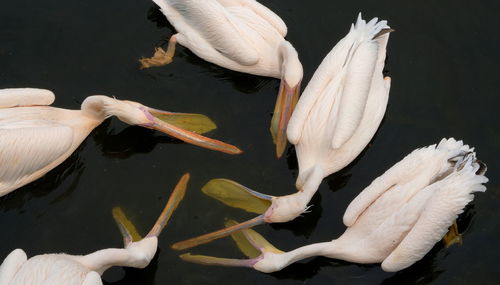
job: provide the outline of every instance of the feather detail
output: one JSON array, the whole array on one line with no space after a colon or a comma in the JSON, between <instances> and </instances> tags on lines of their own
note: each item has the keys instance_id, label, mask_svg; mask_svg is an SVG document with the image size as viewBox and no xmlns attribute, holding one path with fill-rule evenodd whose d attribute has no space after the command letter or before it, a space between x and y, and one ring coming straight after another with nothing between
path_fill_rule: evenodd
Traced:
<instances>
[{"instance_id":1,"label":"feather detail","mask_svg":"<svg viewBox=\"0 0 500 285\"><path fill-rule=\"evenodd\" d=\"M342 83L344 87L340 96L337 119L335 124L332 141L332 148L340 148L345 142L351 138L362 120L368 96L372 89L372 82L374 77L382 77L382 73L375 73L375 68L380 56L385 58L385 51L381 56L378 49L385 49L385 44L373 39L382 29L389 28L386 21L378 21L378 18L374 18L368 23L362 19L360 13L357 21L346 37L350 42L349 50L343 66L344 71Z\"/></svg>"},{"instance_id":2,"label":"feather detail","mask_svg":"<svg viewBox=\"0 0 500 285\"><path fill-rule=\"evenodd\" d=\"M11 187L18 184L22 180L26 178L47 166L56 160L68 151L72 144L73 140L73 132L71 128L66 126L47 121L39 120L34 120L30 121L23 121L6 125L0 125L0 192L0 196L4 195L11 191Z\"/></svg>"},{"instance_id":3,"label":"feather detail","mask_svg":"<svg viewBox=\"0 0 500 285\"><path fill-rule=\"evenodd\" d=\"M246 66L256 64L259 60L260 56L253 47L251 43L246 40L245 37L241 37L241 32L230 14L217 1L167 0L153 0L167 16L168 5L181 14L186 22L190 25L220 53L237 62Z\"/></svg>"},{"instance_id":4,"label":"feather detail","mask_svg":"<svg viewBox=\"0 0 500 285\"><path fill-rule=\"evenodd\" d=\"M30 88L9 88L7 89L0 89L0 108L7 108L21 106L47 105L51 105L54 101L55 97L54 93L49 90L44 89Z\"/></svg>"},{"instance_id":5,"label":"feather detail","mask_svg":"<svg viewBox=\"0 0 500 285\"><path fill-rule=\"evenodd\" d=\"M346 226L350 226L354 224L356 220L363 212L369 206L376 200L386 191L396 184L401 184L414 178L415 174L420 173L427 173L427 179L431 180L442 175L447 168L448 160L464 152L473 151L469 146L465 145L461 142L452 138L448 139L443 139L437 146L433 145L415 150L393 166L382 175L377 178L356 197L349 205L343 217L343 221Z\"/></svg>"},{"instance_id":6,"label":"feather detail","mask_svg":"<svg viewBox=\"0 0 500 285\"><path fill-rule=\"evenodd\" d=\"M250 9L257 15L268 23L283 37L285 37L287 33L287 27L281 18L268 8L258 2L254 0L216 0L226 8L237 7L244 7Z\"/></svg>"},{"instance_id":7,"label":"feather detail","mask_svg":"<svg viewBox=\"0 0 500 285\"><path fill-rule=\"evenodd\" d=\"M475 174L479 167L477 163L472 160L468 160L461 170L456 171L443 179L431 185L422 191L432 192L432 199L429 199L421 213L422 213L418 220L411 230L397 247L382 263L382 268L386 271L399 271L409 266L419 260L444 236L459 214L463 212L464 207L474 199L473 192L483 192L487 189L483 184L489 180L484 176Z\"/></svg>"}]
</instances>

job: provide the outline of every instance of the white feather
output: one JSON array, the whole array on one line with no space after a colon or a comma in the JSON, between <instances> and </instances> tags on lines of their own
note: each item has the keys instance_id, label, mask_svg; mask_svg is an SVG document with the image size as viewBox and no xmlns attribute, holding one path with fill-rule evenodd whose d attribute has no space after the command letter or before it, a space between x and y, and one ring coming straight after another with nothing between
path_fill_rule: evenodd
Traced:
<instances>
[{"instance_id":1,"label":"white feather","mask_svg":"<svg viewBox=\"0 0 500 285\"><path fill-rule=\"evenodd\" d=\"M483 192L487 189L483 184L489 180L484 176L485 166L477 160L473 148L453 139L443 139L439 144L415 150L386 172L358 195L349 206L344 216L344 222L348 227L340 237L329 242L307 245L285 253L277 253L264 250L262 255L258 258L254 268L264 272L273 272L301 259L319 255L359 263L382 263L382 268L386 271L397 271L406 268L422 258L444 235L465 206L472 201L474 192Z\"/></svg>"},{"instance_id":2,"label":"white feather","mask_svg":"<svg viewBox=\"0 0 500 285\"><path fill-rule=\"evenodd\" d=\"M279 45L285 41L286 26L278 16L254 0L204 0L200 1L186 0L154 0L164 14L177 31L176 38L178 43L186 47L198 56L208 61L229 69L252 74L281 78L281 66L279 50Z\"/></svg>"},{"instance_id":3,"label":"white feather","mask_svg":"<svg viewBox=\"0 0 500 285\"><path fill-rule=\"evenodd\" d=\"M10 285L14 277L23 265L27 260L27 256L25 252L20 249L16 249L9 254L4 260L0 266L0 285Z\"/></svg>"},{"instance_id":4,"label":"white feather","mask_svg":"<svg viewBox=\"0 0 500 285\"><path fill-rule=\"evenodd\" d=\"M153 0L163 9L168 5L182 14L186 23L199 33L215 50L235 61L243 65L251 65L256 64L259 59L258 53L252 48L252 44L242 37L239 28L232 18L233 16L227 12L222 5L216 1L211 1L203 0L199 1L185 0L180 1L176 0ZM226 33L233 35L229 38Z\"/></svg>"},{"instance_id":5,"label":"white feather","mask_svg":"<svg viewBox=\"0 0 500 285\"><path fill-rule=\"evenodd\" d=\"M33 88L8 88L6 89L0 89L0 108L7 108L19 106L49 105L53 103L55 99L54 93L49 90Z\"/></svg>"},{"instance_id":6,"label":"white feather","mask_svg":"<svg viewBox=\"0 0 500 285\"><path fill-rule=\"evenodd\" d=\"M367 24L359 17L356 25L353 25L348 35L341 40L324 59L300 98L288 125L287 134L288 138L296 147L299 166L299 176L296 184L300 186L305 183L306 173L316 165L321 166L325 175L329 175L339 170L352 162L371 140L382 120L387 105L390 82L388 78L384 79L382 72L385 58L385 48L390 34L386 34L372 38L383 29L388 28L386 21L373 20Z\"/></svg>"},{"instance_id":7,"label":"white feather","mask_svg":"<svg viewBox=\"0 0 500 285\"><path fill-rule=\"evenodd\" d=\"M433 247L435 243L442 239L459 214L463 212L464 207L474 198L472 193L477 192L484 192L486 189L484 185L481 185L489 180L484 176L476 174L477 169L470 164L462 169L431 185L421 192L431 192L432 199L428 199L427 203L423 203L423 208L420 216L418 220L411 230L392 253L383 261L382 268L386 271L399 271L409 266L419 260Z\"/></svg>"},{"instance_id":8,"label":"white feather","mask_svg":"<svg viewBox=\"0 0 500 285\"><path fill-rule=\"evenodd\" d=\"M4 195L23 180L55 161L68 151L72 145L73 141L73 132L70 127L43 120L35 120L31 121L21 121L16 123L0 124L0 196Z\"/></svg>"}]
</instances>

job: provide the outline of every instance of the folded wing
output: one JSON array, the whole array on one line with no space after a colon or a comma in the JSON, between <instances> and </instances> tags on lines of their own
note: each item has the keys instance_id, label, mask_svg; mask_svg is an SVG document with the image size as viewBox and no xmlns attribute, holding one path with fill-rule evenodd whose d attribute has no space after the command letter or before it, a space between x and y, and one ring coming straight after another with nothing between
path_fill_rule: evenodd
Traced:
<instances>
[{"instance_id":1,"label":"folded wing","mask_svg":"<svg viewBox=\"0 0 500 285\"><path fill-rule=\"evenodd\" d=\"M40 120L33 120L29 121L25 121L0 125L0 196L4 195L16 188L16 184L20 183L25 179L46 167L68 151L72 144L73 138L73 132L70 127L61 125L46 121Z\"/></svg>"}]
</instances>

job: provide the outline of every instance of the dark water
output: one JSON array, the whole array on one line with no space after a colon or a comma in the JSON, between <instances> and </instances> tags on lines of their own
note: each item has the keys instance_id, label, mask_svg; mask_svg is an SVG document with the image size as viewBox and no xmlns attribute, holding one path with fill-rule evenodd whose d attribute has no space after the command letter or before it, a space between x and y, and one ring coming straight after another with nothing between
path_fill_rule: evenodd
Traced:
<instances>
[{"instance_id":1,"label":"dark water","mask_svg":"<svg viewBox=\"0 0 500 285\"><path fill-rule=\"evenodd\" d=\"M208 267L185 263L168 247L171 243L221 227L225 217L243 220L253 215L226 207L204 196L198 189L211 178L227 177L265 193L280 195L293 192L297 169L293 148L289 147L286 158L276 161L268 127L279 84L278 80L232 72L205 62L179 46L173 63L165 67L140 71L137 59L151 54L154 46L165 42L174 31L149 0L55 0L37 1L17 0L3 2L0 9L0 87L34 87L51 89L57 94L55 106L76 109L87 95L104 94L141 102L149 106L176 111L205 113L220 126L209 135L239 146L245 153L239 156L231 156L194 147L145 129L129 127L115 119L109 120L95 130L70 159L41 179L0 199L0 260L15 248L24 248L29 256L51 252L84 254L103 248L121 246L121 238L111 216L111 208L120 204L143 233L149 230L174 185L183 173L190 172L192 176L187 195L160 239L160 250L152 264L144 270L114 268L104 275L105 284L331 284L447 284L496 283L500 278L498 269L500 222L500 190L498 170L500 166L499 99L499 37L497 19L499 5L493 1L338 1L265 0L261 1L282 17L290 28L288 38L298 51L305 70L304 87L324 56L346 32L360 10L367 19L376 16L387 20L396 31L390 37L386 70L393 80L386 116L375 138L358 159L345 169L325 179L313 200L312 212L288 224L259 226L257 230L282 250L338 237L344 230L341 219L345 207L364 187L414 148L436 143L443 137L453 136L477 147L478 156L489 165L487 192L478 195L457 221L465 243L446 249L440 243L418 263L399 273L385 273L376 265L358 265L325 258L309 259L274 274L263 274L249 269ZM224 239L191 251L228 257L241 257L230 239Z\"/></svg>"}]
</instances>

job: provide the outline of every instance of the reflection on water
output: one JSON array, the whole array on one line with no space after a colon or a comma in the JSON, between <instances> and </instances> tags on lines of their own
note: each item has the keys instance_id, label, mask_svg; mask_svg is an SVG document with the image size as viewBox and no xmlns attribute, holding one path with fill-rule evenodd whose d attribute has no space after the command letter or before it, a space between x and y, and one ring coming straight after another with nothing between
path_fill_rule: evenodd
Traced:
<instances>
[{"instance_id":1,"label":"reflection on water","mask_svg":"<svg viewBox=\"0 0 500 285\"><path fill-rule=\"evenodd\" d=\"M129 268L113 268L106 272L103 276L103 284L112 285L136 284L151 285L155 284L155 276L158 269L159 255L160 249L158 249L158 252L147 267L143 269ZM114 281L115 278L119 278L119 280Z\"/></svg>"},{"instance_id":2,"label":"reflection on water","mask_svg":"<svg viewBox=\"0 0 500 285\"><path fill-rule=\"evenodd\" d=\"M160 11L159 7L155 4L154 4L148 9L147 14L147 19L156 24L157 27L160 28L166 27L170 30L171 34L172 34L176 33L174 28L168 21L164 14Z\"/></svg>"},{"instance_id":3,"label":"reflection on water","mask_svg":"<svg viewBox=\"0 0 500 285\"><path fill-rule=\"evenodd\" d=\"M337 267L347 263L341 261L337 263L331 259L323 257L315 257L310 260L305 262L300 262L292 264L289 266L278 272L275 272L270 275L278 279L283 279L287 280L291 279L304 281L310 279L316 275L323 267Z\"/></svg>"},{"instance_id":4,"label":"reflection on water","mask_svg":"<svg viewBox=\"0 0 500 285\"><path fill-rule=\"evenodd\" d=\"M337 191L343 188L348 182L352 175L348 170L343 170L329 176L325 179L331 191Z\"/></svg>"},{"instance_id":5,"label":"reflection on water","mask_svg":"<svg viewBox=\"0 0 500 285\"><path fill-rule=\"evenodd\" d=\"M435 259L439 251L442 246L435 246L423 259L417 262L410 267L402 271L396 273L392 276L382 281L381 284L385 285L408 284L426 284L430 283L438 278L445 270L438 269L435 263Z\"/></svg>"},{"instance_id":6,"label":"reflection on water","mask_svg":"<svg viewBox=\"0 0 500 285\"><path fill-rule=\"evenodd\" d=\"M172 144L176 144L185 143L182 141L162 134L157 131L137 126L129 126L118 133L115 134L113 129L109 131L110 120L107 120L95 130L92 137L104 155L113 158L125 159L135 154L142 153L149 153L154 149L156 145L165 143Z\"/></svg>"},{"instance_id":7,"label":"reflection on water","mask_svg":"<svg viewBox=\"0 0 500 285\"><path fill-rule=\"evenodd\" d=\"M255 93L273 79L269 78L263 77L233 71L208 62L200 58L189 50L178 45L177 46L175 58L183 58L191 64L201 67L207 73L219 79L230 82L233 86L237 90L247 94ZM170 24L157 5L153 5L148 11L147 17L150 21L155 23L158 28L166 28L170 31L166 33L165 38L155 44L165 47L168 45L168 41L171 35L175 34L175 28ZM163 68L168 68L168 64L167 67L160 67Z\"/></svg>"},{"instance_id":8,"label":"reflection on water","mask_svg":"<svg viewBox=\"0 0 500 285\"><path fill-rule=\"evenodd\" d=\"M81 160L78 153L84 147L85 143L82 143L74 153L62 163L50 171L44 176L0 198L0 210L3 212L14 209L22 209L26 202L34 198L39 198L51 194L58 194L48 202L51 205L61 202L66 198L71 195L76 188L80 179L81 175L85 168L85 166ZM67 186L59 188L59 186L64 182ZM76 175L72 174L76 171Z\"/></svg>"},{"instance_id":9,"label":"reflection on water","mask_svg":"<svg viewBox=\"0 0 500 285\"><path fill-rule=\"evenodd\" d=\"M321 218L322 212L321 193L317 192L313 197L309 205L310 207L306 213L304 213L295 219L289 222L285 223L274 223L270 224L273 229L286 229L290 231L297 236L303 236L307 238L312 234L315 229L319 219Z\"/></svg>"}]
</instances>

